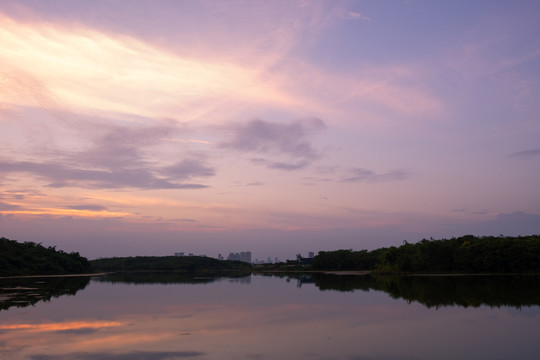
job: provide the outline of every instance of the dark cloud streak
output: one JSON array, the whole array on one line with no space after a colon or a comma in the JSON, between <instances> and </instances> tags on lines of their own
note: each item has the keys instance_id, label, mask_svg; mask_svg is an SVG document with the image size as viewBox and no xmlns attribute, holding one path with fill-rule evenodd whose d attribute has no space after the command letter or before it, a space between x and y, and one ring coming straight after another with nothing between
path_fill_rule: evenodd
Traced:
<instances>
[{"instance_id":1,"label":"dark cloud streak","mask_svg":"<svg viewBox=\"0 0 540 360\"><path fill-rule=\"evenodd\" d=\"M57 188L73 186L92 188L107 188L112 189L125 188L152 189L196 189L208 187L206 185L198 184L189 184L172 182L175 179L157 177L151 170L143 169L133 169L101 170L79 168L57 163L39 163L20 161L22 162L9 162L0 160L0 174L16 173L18 172L29 173L50 182L48 186ZM192 172L188 174L184 174L184 178L198 175Z\"/></svg>"},{"instance_id":2,"label":"dark cloud streak","mask_svg":"<svg viewBox=\"0 0 540 360\"><path fill-rule=\"evenodd\" d=\"M104 211L109 210L105 207L100 205L95 205L90 204L86 205L81 205L65 206L64 208L68 209L77 210L99 211Z\"/></svg>"},{"instance_id":3,"label":"dark cloud streak","mask_svg":"<svg viewBox=\"0 0 540 360\"><path fill-rule=\"evenodd\" d=\"M237 124L230 129L233 135L231 140L219 144L220 148L233 150L243 152L250 152L264 155L271 158L280 157L286 157L287 161L273 159L261 158L252 159L252 163L263 165L270 169L291 170L295 170L303 168L307 166L313 161L321 156L313 146L310 139L312 135L327 128L324 122L319 119L312 118L293 121L287 124L283 124L266 121L258 119L252 120L244 124Z\"/></svg>"},{"instance_id":4,"label":"dark cloud streak","mask_svg":"<svg viewBox=\"0 0 540 360\"><path fill-rule=\"evenodd\" d=\"M11 204L3 202L0 202L0 211L12 211L19 210L20 208L20 206L18 205Z\"/></svg>"},{"instance_id":5,"label":"dark cloud streak","mask_svg":"<svg viewBox=\"0 0 540 360\"><path fill-rule=\"evenodd\" d=\"M288 170L296 170L301 169L307 167L310 163L309 161L305 160L300 161L292 163L283 162L277 161L272 161L260 158L255 158L250 161L255 164L262 165L266 166L266 167L271 169Z\"/></svg>"},{"instance_id":6,"label":"dark cloud streak","mask_svg":"<svg viewBox=\"0 0 540 360\"><path fill-rule=\"evenodd\" d=\"M96 136L91 147L83 152L78 153L74 156L74 160L80 163L102 167L109 169L143 167L147 165L143 158L142 149L147 146L151 146L157 143L162 139L168 137L176 130L168 125L160 125L141 127L115 126L106 125L97 130L99 132L105 132L100 135Z\"/></svg>"},{"instance_id":7,"label":"dark cloud streak","mask_svg":"<svg viewBox=\"0 0 540 360\"><path fill-rule=\"evenodd\" d=\"M211 168L203 165L200 160L194 159L185 159L172 166L165 168L163 172L172 177L178 180L182 180L187 179L194 177L210 177L215 175L215 171Z\"/></svg>"},{"instance_id":8,"label":"dark cloud streak","mask_svg":"<svg viewBox=\"0 0 540 360\"><path fill-rule=\"evenodd\" d=\"M534 150L530 150L522 151L510 154L509 157L516 158L525 159L529 159L535 157L540 156L540 149L532 149Z\"/></svg>"},{"instance_id":9,"label":"dark cloud streak","mask_svg":"<svg viewBox=\"0 0 540 360\"><path fill-rule=\"evenodd\" d=\"M404 180L410 177L410 175L408 172L401 170L397 170L391 171L387 173L381 174L377 174L371 170L360 168L353 168L349 170L350 175L346 177L341 181L346 182L370 182L374 183L378 182L399 181Z\"/></svg>"},{"instance_id":10,"label":"dark cloud streak","mask_svg":"<svg viewBox=\"0 0 540 360\"><path fill-rule=\"evenodd\" d=\"M183 182L196 178L214 176L215 172L213 168L206 166L202 157L192 155L172 165L158 165L153 162L154 154L146 151L148 147L161 145L163 140L178 130L174 127L167 124L161 124L150 126L121 126L111 125L104 122L84 136L92 142L85 149L78 152L42 151L43 160L37 158L31 161L15 161L0 158L0 175L7 175L11 173L27 173L48 182L47 186L55 188L73 187L117 189L127 188L142 189L199 189L209 187L203 184ZM52 154L54 160L50 159Z\"/></svg>"}]
</instances>

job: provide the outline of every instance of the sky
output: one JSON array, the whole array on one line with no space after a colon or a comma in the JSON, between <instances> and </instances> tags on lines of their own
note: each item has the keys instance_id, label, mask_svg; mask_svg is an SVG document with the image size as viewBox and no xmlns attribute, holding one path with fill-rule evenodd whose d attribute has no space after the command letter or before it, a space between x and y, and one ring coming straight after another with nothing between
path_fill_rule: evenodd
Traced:
<instances>
[{"instance_id":1,"label":"sky","mask_svg":"<svg viewBox=\"0 0 540 360\"><path fill-rule=\"evenodd\" d=\"M372 249L430 238L446 238L465 235L540 235L540 3L536 1L322 1L24 0L0 0L0 236L52 246L88 257L167 255L177 252L226 256L231 252L252 251L252 259L293 259L296 254L341 249Z\"/></svg>"}]
</instances>

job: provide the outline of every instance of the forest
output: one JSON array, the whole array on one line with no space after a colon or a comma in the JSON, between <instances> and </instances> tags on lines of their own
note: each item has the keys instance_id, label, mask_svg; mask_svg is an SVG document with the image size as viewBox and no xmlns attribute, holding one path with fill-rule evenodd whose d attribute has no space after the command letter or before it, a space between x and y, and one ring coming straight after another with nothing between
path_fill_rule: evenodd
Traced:
<instances>
[{"instance_id":1,"label":"forest","mask_svg":"<svg viewBox=\"0 0 540 360\"><path fill-rule=\"evenodd\" d=\"M251 264L239 261L219 260L213 258L201 256L137 256L135 257L118 257L97 259L90 261L92 268L96 271L175 271L189 272L216 271L245 271L250 272Z\"/></svg>"},{"instance_id":2,"label":"forest","mask_svg":"<svg viewBox=\"0 0 540 360\"><path fill-rule=\"evenodd\" d=\"M52 246L47 247L31 242L24 242L22 243L2 237L0 240L0 276L35 275L80 274L92 272L91 266L88 260L77 253L67 253Z\"/></svg>"},{"instance_id":3,"label":"forest","mask_svg":"<svg viewBox=\"0 0 540 360\"><path fill-rule=\"evenodd\" d=\"M357 251L349 250L321 251L315 257L311 266L296 265L293 270L339 270L368 270L378 273L540 273L540 235L511 237L499 236L476 237L468 235L463 237L437 240L431 239L424 239L416 243L409 243L404 241L402 245L376 249L371 251L365 250ZM194 256L145 256L104 258L89 261L77 253L67 253L52 246L47 247L31 242L21 243L1 237L0 242L0 276L71 274L89 273L95 271L162 271L185 272L219 272L230 271L248 273L252 270L257 271L256 267L252 269L250 264L238 261L220 260L208 257ZM293 266L287 263L283 266Z\"/></svg>"},{"instance_id":4,"label":"forest","mask_svg":"<svg viewBox=\"0 0 540 360\"><path fill-rule=\"evenodd\" d=\"M321 251L314 259L313 268L317 270L373 270L380 273L521 273L540 272L540 235L511 237L503 236L492 236L478 237L470 235L457 238L436 240L432 239L424 239L417 243L409 243L405 241L398 247L381 248L371 251L364 250L360 251L345 250L329 251Z\"/></svg>"}]
</instances>

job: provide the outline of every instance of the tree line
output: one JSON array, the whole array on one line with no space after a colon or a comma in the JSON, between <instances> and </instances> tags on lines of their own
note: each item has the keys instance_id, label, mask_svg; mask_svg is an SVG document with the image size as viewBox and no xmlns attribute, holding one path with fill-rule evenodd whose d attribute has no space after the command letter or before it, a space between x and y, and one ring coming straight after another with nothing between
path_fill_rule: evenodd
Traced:
<instances>
[{"instance_id":1,"label":"tree line","mask_svg":"<svg viewBox=\"0 0 540 360\"><path fill-rule=\"evenodd\" d=\"M437 240L431 239L424 239L417 243L404 242L401 246L357 251L349 250L321 251L315 257L311 267L315 270L372 270L382 273L516 273L540 272L540 235L521 236L515 237L495 236L477 237L469 235L463 237ZM65 274L86 273L106 270L129 271L137 270L194 272L201 271L251 271L251 265L238 261L219 260L207 257L191 256L186 257L170 256L145 256L108 258L89 261L77 253L67 253L52 246L47 247L31 242L21 243L1 237L0 242L0 276Z\"/></svg>"},{"instance_id":2,"label":"tree line","mask_svg":"<svg viewBox=\"0 0 540 360\"><path fill-rule=\"evenodd\" d=\"M0 276L45 275L77 274L90 273L100 271L160 271L183 272L217 272L232 271L242 273L248 273L252 270L250 264L239 261L219 260L212 258L200 256L152 256L118 257L89 260L75 252L67 253L61 250L57 250L55 246L44 247L43 245L30 242L19 242L2 237L0 241Z\"/></svg>"},{"instance_id":3,"label":"tree line","mask_svg":"<svg viewBox=\"0 0 540 360\"><path fill-rule=\"evenodd\" d=\"M133 257L118 257L97 259L90 261L92 268L96 271L137 271L141 270L150 271L176 271L189 272L212 271L250 271L251 267L250 264L241 261L223 260L218 260L213 258L201 256L137 256Z\"/></svg>"},{"instance_id":4,"label":"tree line","mask_svg":"<svg viewBox=\"0 0 540 360\"><path fill-rule=\"evenodd\" d=\"M515 273L540 272L540 235L511 237L503 236L496 237L492 236L478 237L470 235L457 238L436 240L432 239L424 239L417 243L409 243L405 241L400 247L395 246L368 251L367 250L357 251L348 250L324 251L318 253L314 260L313 268L320 270L374 270L379 272L400 273L416 272L421 273Z\"/></svg>"},{"instance_id":5,"label":"tree line","mask_svg":"<svg viewBox=\"0 0 540 360\"><path fill-rule=\"evenodd\" d=\"M0 240L0 276L37 275L88 273L92 271L89 261L75 252L67 253L61 250L57 250L54 246L45 247L40 244L29 242L22 243L2 237Z\"/></svg>"}]
</instances>

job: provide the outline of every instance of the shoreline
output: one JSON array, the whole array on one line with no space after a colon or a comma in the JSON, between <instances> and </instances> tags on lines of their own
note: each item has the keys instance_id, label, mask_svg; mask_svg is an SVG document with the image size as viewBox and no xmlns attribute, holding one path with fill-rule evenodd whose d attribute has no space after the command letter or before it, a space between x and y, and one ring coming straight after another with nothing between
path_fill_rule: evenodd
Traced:
<instances>
[{"instance_id":1,"label":"shoreline","mask_svg":"<svg viewBox=\"0 0 540 360\"><path fill-rule=\"evenodd\" d=\"M101 276L106 275L112 273L110 272L101 272L99 273L75 274L62 274L40 275L28 275L6 276L0 276L0 280L5 279L30 278L48 278L53 277L51 278L62 277L82 277Z\"/></svg>"}]
</instances>

